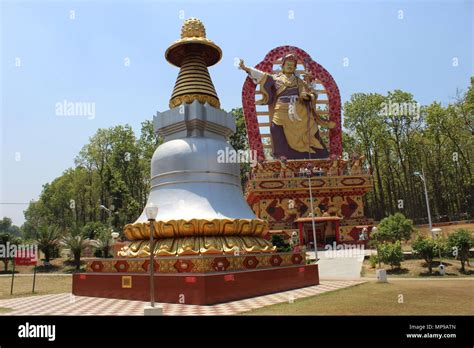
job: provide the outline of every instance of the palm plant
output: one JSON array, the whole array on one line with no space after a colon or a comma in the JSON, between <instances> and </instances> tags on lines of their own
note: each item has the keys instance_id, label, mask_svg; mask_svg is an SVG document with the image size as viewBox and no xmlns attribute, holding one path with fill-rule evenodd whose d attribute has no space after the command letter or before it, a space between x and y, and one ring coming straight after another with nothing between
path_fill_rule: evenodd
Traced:
<instances>
[{"instance_id":1,"label":"palm plant","mask_svg":"<svg viewBox=\"0 0 474 348\"><path fill-rule=\"evenodd\" d=\"M8 265L12 258L11 257L7 251L11 245L16 245L20 244L21 240L21 239L9 233L0 233L0 245L2 245L2 249L4 250L0 258L3 261L4 265L4 271L8 273Z\"/></svg>"},{"instance_id":2,"label":"palm plant","mask_svg":"<svg viewBox=\"0 0 474 348\"><path fill-rule=\"evenodd\" d=\"M97 231L96 232L96 236L94 241L93 242L93 246L99 250L101 251L102 257L106 258L109 257L109 253L112 246L112 240L108 229L106 228L102 228Z\"/></svg>"},{"instance_id":3,"label":"palm plant","mask_svg":"<svg viewBox=\"0 0 474 348\"><path fill-rule=\"evenodd\" d=\"M61 244L69 249L73 255L74 260L74 264L76 268L76 270L80 270L81 258L81 254L88 246L92 245L92 241L86 237L86 235L82 229L76 226L75 226L70 229L66 235L61 238Z\"/></svg>"},{"instance_id":4,"label":"palm plant","mask_svg":"<svg viewBox=\"0 0 474 348\"><path fill-rule=\"evenodd\" d=\"M38 227L35 234L35 240L37 244L39 250L43 252L44 256L44 266L50 266L50 260L52 256L54 251L59 247L60 241L62 235L61 231L58 226L52 225L47 226L43 225Z\"/></svg>"}]
</instances>

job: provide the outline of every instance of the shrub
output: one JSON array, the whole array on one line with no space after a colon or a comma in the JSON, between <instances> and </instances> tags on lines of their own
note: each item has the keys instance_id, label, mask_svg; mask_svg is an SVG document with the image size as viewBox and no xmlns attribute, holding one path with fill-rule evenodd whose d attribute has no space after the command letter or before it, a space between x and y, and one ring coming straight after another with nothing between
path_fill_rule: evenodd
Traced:
<instances>
[{"instance_id":1,"label":"shrub","mask_svg":"<svg viewBox=\"0 0 474 348\"><path fill-rule=\"evenodd\" d=\"M386 264L390 265L392 269L395 267L399 268L401 265L401 263L404 259L404 257L400 241L396 241L395 243L383 243L379 244L378 249L377 259Z\"/></svg>"},{"instance_id":2,"label":"shrub","mask_svg":"<svg viewBox=\"0 0 474 348\"><path fill-rule=\"evenodd\" d=\"M377 255L375 254L371 254L369 258L369 262L371 266L371 268L376 268L377 264L378 262L379 264L379 260Z\"/></svg>"},{"instance_id":3,"label":"shrub","mask_svg":"<svg viewBox=\"0 0 474 348\"><path fill-rule=\"evenodd\" d=\"M112 239L110 230L107 228L102 228L96 232L95 240L91 243L96 249L94 255L98 257L102 257L106 258L110 257L110 251L112 247Z\"/></svg>"},{"instance_id":4,"label":"shrub","mask_svg":"<svg viewBox=\"0 0 474 348\"><path fill-rule=\"evenodd\" d=\"M448 240L447 244L452 251L454 256L461 261L461 271L465 273L465 262L469 260L469 251L474 245L474 239L472 231L469 231L465 229L458 229L448 236Z\"/></svg>"},{"instance_id":5,"label":"shrub","mask_svg":"<svg viewBox=\"0 0 474 348\"><path fill-rule=\"evenodd\" d=\"M91 244L90 240L86 236L82 229L78 227L72 227L68 233L61 239L61 244L65 246L70 249L73 255L74 259L74 263L76 267L76 271L80 269L80 261L83 250Z\"/></svg>"},{"instance_id":6,"label":"shrub","mask_svg":"<svg viewBox=\"0 0 474 348\"><path fill-rule=\"evenodd\" d=\"M275 234L273 235L272 236L272 243L275 247L276 246L278 252L287 252L291 251L291 246L287 243L285 241L281 235Z\"/></svg>"},{"instance_id":7,"label":"shrub","mask_svg":"<svg viewBox=\"0 0 474 348\"><path fill-rule=\"evenodd\" d=\"M425 237L418 235L412 245L412 250L414 254L423 258L426 262L428 266L429 273L432 274L433 259L441 253L445 252L446 248L446 245L443 240L435 240L429 237Z\"/></svg>"},{"instance_id":8,"label":"shrub","mask_svg":"<svg viewBox=\"0 0 474 348\"><path fill-rule=\"evenodd\" d=\"M53 256L55 252L59 247L61 237L62 237L60 229L56 226L52 225L48 226L44 225L38 228L35 234L35 240L38 246L39 250L43 252L45 256L44 261L45 266L49 266L49 261Z\"/></svg>"},{"instance_id":9,"label":"shrub","mask_svg":"<svg viewBox=\"0 0 474 348\"><path fill-rule=\"evenodd\" d=\"M410 239L411 235L414 231L413 224L412 220L408 219L401 213L396 213L385 218L381 220L378 226L376 232L372 233L371 238L378 242L394 242L404 240L406 241Z\"/></svg>"},{"instance_id":10,"label":"shrub","mask_svg":"<svg viewBox=\"0 0 474 348\"><path fill-rule=\"evenodd\" d=\"M17 237L11 233L5 232L7 233L0 233L0 245L2 245L3 252L1 256L1 259L4 264L4 271L8 273L8 267L9 263L11 260L11 258L8 251L9 247L13 245L17 245L21 243L21 239Z\"/></svg>"}]
</instances>

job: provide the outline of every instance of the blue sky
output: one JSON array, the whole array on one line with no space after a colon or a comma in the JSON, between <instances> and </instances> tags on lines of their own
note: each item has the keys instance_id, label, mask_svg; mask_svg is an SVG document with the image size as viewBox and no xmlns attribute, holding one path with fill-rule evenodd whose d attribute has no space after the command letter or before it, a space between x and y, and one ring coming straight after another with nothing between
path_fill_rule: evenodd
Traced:
<instances>
[{"instance_id":1,"label":"blue sky","mask_svg":"<svg viewBox=\"0 0 474 348\"><path fill-rule=\"evenodd\" d=\"M74 157L98 128L128 123L138 132L141 121L152 118L155 111L165 111L179 70L165 61L164 53L169 44L179 38L183 18L198 17L205 23L208 37L222 48L224 55L222 61L210 70L222 107L229 110L241 106L241 89L245 74L234 67L234 57L243 57L248 65L255 65L274 47L288 44L302 48L331 73L339 86L343 103L355 92L386 92L397 88L413 93L418 103L427 104L435 100L446 104L453 100L457 89L466 89L474 72L473 59L474 11L472 1L257 1L168 1L6 1L1 1L1 86L0 123L1 127L0 198L0 217L10 216L16 224L22 224L25 205L9 203L22 203L37 199L43 184L52 180L73 164ZM55 115L55 104L64 100L95 103L95 117ZM350 66L342 66L346 56ZM128 67L124 63L127 58L131 61ZM453 59L457 59L458 65L453 67ZM73 10L76 18L70 19Z\"/></svg>"}]
</instances>

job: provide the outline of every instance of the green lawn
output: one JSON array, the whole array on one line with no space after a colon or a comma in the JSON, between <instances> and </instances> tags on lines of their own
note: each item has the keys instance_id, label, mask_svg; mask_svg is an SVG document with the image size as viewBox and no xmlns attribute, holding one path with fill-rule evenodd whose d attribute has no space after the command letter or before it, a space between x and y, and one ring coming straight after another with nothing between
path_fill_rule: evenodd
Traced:
<instances>
[{"instance_id":1,"label":"green lawn","mask_svg":"<svg viewBox=\"0 0 474 348\"><path fill-rule=\"evenodd\" d=\"M402 262L400 268L391 269L389 265L382 264L382 268L386 269L388 274L392 277L440 277L439 270L439 258L433 262L433 273L429 274L426 262L422 259L407 259ZM474 280L474 259L470 259L470 267L466 262L465 267L465 273L460 272L461 267L461 263L459 260L443 258L442 261L446 268L445 269L446 273L444 277L472 277ZM361 275L364 277L369 277L376 278L376 269L371 267L369 260L366 258L363 263ZM376 268L378 268L377 264Z\"/></svg>"},{"instance_id":2,"label":"green lawn","mask_svg":"<svg viewBox=\"0 0 474 348\"><path fill-rule=\"evenodd\" d=\"M359 285L330 292L307 298L296 300L292 304L284 303L270 306L243 313L245 315L474 315L474 280L440 280L436 279L430 280L395 280L391 279L389 283L377 283L373 281ZM399 303L400 299L404 303Z\"/></svg>"},{"instance_id":3,"label":"green lawn","mask_svg":"<svg viewBox=\"0 0 474 348\"><path fill-rule=\"evenodd\" d=\"M33 276L15 276L14 283L13 295L10 295L11 281L11 277L0 276L0 299L6 299L16 297L62 293L71 293L72 289L72 276L52 276L42 275L36 277L35 292L36 293L32 294L32 287Z\"/></svg>"}]
</instances>

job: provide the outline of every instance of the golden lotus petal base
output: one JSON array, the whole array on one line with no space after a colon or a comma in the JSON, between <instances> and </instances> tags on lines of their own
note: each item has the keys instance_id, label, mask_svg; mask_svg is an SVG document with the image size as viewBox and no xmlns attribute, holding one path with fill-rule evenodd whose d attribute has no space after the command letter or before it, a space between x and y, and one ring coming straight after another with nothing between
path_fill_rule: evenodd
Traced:
<instances>
[{"instance_id":1,"label":"golden lotus petal base","mask_svg":"<svg viewBox=\"0 0 474 348\"><path fill-rule=\"evenodd\" d=\"M268 224L265 220L257 219L216 219L212 220L202 219L193 219L189 220L180 220L158 221L154 221L154 237L158 239L163 238L194 237L192 236L246 236L263 237L268 231ZM146 240L150 238L150 222L127 224L124 228L124 234L130 240Z\"/></svg>"},{"instance_id":2,"label":"golden lotus petal base","mask_svg":"<svg viewBox=\"0 0 474 348\"><path fill-rule=\"evenodd\" d=\"M154 252L156 256L171 256L221 254L258 253L270 253L276 251L276 247L272 245L270 241L260 237L222 236L194 236L196 237L170 238L160 239L155 242ZM118 257L145 257L150 255L150 240L141 240L132 242L127 246L123 247L118 253Z\"/></svg>"},{"instance_id":3,"label":"golden lotus petal base","mask_svg":"<svg viewBox=\"0 0 474 348\"><path fill-rule=\"evenodd\" d=\"M198 100L199 103L204 104L207 102L210 105L216 108L220 108L220 103L219 99L213 96L211 96L203 94L188 94L184 95L175 97L172 98L169 103L169 107L172 108L176 107L184 103L191 104L194 100Z\"/></svg>"}]
</instances>

